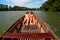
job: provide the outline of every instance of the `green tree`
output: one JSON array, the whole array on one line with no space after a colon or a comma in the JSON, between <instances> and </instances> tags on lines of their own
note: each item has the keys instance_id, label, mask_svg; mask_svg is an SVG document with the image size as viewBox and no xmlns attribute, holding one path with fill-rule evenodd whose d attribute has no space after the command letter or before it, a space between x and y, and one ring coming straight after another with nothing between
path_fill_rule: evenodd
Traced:
<instances>
[{"instance_id":1,"label":"green tree","mask_svg":"<svg viewBox=\"0 0 60 40\"><path fill-rule=\"evenodd\" d=\"M50 11L60 11L60 0L49 0L47 1L43 4L42 5L40 8L41 10Z\"/></svg>"}]
</instances>

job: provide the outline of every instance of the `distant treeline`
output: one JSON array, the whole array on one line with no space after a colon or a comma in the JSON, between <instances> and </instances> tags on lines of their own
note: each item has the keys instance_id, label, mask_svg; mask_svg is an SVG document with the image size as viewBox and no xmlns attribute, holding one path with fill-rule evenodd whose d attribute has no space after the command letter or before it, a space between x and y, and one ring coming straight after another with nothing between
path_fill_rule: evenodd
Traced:
<instances>
[{"instance_id":1,"label":"distant treeline","mask_svg":"<svg viewBox=\"0 0 60 40\"><path fill-rule=\"evenodd\" d=\"M6 5L0 4L0 11L19 11L30 10L40 10L40 8L30 8L17 6L13 6L13 7Z\"/></svg>"},{"instance_id":2,"label":"distant treeline","mask_svg":"<svg viewBox=\"0 0 60 40\"><path fill-rule=\"evenodd\" d=\"M48 11L60 11L60 0L47 0L40 8L41 10Z\"/></svg>"}]
</instances>

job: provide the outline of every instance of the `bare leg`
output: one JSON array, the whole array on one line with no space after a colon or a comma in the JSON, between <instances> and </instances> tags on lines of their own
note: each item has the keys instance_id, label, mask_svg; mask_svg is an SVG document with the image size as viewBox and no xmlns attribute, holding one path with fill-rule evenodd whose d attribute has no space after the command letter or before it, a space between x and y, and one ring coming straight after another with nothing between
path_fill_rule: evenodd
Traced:
<instances>
[{"instance_id":1,"label":"bare leg","mask_svg":"<svg viewBox=\"0 0 60 40\"><path fill-rule=\"evenodd\" d=\"M26 18L24 18L23 24L23 26L26 20Z\"/></svg>"},{"instance_id":2,"label":"bare leg","mask_svg":"<svg viewBox=\"0 0 60 40\"><path fill-rule=\"evenodd\" d=\"M27 20L26 25L28 25L29 19L28 17Z\"/></svg>"},{"instance_id":3,"label":"bare leg","mask_svg":"<svg viewBox=\"0 0 60 40\"><path fill-rule=\"evenodd\" d=\"M35 24L37 22L36 19L33 19L33 24Z\"/></svg>"},{"instance_id":4,"label":"bare leg","mask_svg":"<svg viewBox=\"0 0 60 40\"><path fill-rule=\"evenodd\" d=\"M30 18L30 24L32 24L32 20Z\"/></svg>"}]
</instances>

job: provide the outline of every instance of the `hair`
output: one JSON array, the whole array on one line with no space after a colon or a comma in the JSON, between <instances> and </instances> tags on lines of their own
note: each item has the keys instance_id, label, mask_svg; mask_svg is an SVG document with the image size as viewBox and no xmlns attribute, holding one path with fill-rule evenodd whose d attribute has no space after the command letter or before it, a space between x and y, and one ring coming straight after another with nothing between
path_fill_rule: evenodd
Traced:
<instances>
[{"instance_id":1,"label":"hair","mask_svg":"<svg viewBox=\"0 0 60 40\"><path fill-rule=\"evenodd\" d=\"M32 10L31 13L32 14L33 14Z\"/></svg>"},{"instance_id":2,"label":"hair","mask_svg":"<svg viewBox=\"0 0 60 40\"><path fill-rule=\"evenodd\" d=\"M26 13L27 14L29 14L28 10Z\"/></svg>"}]
</instances>

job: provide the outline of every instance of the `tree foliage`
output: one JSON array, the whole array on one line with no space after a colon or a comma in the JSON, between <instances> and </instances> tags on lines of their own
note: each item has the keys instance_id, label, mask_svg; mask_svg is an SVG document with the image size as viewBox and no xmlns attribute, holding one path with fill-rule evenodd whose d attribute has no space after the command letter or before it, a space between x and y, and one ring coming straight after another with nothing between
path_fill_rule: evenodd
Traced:
<instances>
[{"instance_id":1,"label":"tree foliage","mask_svg":"<svg viewBox=\"0 0 60 40\"><path fill-rule=\"evenodd\" d=\"M47 1L43 4L42 5L40 8L41 10L50 11L60 11L60 0L49 0Z\"/></svg>"},{"instance_id":2,"label":"tree foliage","mask_svg":"<svg viewBox=\"0 0 60 40\"><path fill-rule=\"evenodd\" d=\"M0 4L0 12L2 10L3 11L8 10L8 5L4 5Z\"/></svg>"},{"instance_id":3,"label":"tree foliage","mask_svg":"<svg viewBox=\"0 0 60 40\"><path fill-rule=\"evenodd\" d=\"M13 6L13 7L6 5L0 4L0 11L19 11L30 10L40 10L40 8L30 8L18 6Z\"/></svg>"}]
</instances>

